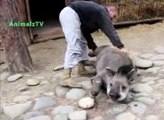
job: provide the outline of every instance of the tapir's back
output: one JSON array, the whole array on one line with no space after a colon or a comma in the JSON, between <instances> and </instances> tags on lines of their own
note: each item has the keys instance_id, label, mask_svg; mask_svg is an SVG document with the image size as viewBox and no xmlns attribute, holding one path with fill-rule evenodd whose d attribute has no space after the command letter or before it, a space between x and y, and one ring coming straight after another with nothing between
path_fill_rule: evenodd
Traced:
<instances>
[{"instance_id":1,"label":"tapir's back","mask_svg":"<svg viewBox=\"0 0 164 120\"><path fill-rule=\"evenodd\" d=\"M107 67L108 67L112 70L114 71L118 71L118 70L121 66L130 65L128 66L133 66L132 61L128 56L128 55L121 54L120 52L116 51L112 48L111 48L108 46L104 47L103 45L102 48L98 49L97 52L96 56L97 58L96 63L97 61L96 66L96 68L98 73L102 71Z\"/></svg>"}]
</instances>

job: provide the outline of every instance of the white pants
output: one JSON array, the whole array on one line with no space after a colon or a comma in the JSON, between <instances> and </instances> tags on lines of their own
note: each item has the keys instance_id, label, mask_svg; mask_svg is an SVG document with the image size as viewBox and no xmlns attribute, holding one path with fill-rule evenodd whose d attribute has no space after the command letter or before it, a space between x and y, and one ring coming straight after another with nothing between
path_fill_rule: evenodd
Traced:
<instances>
[{"instance_id":1,"label":"white pants","mask_svg":"<svg viewBox=\"0 0 164 120\"><path fill-rule=\"evenodd\" d=\"M82 34L80 27L81 27L81 23L78 15L73 9L69 7L65 7L60 13L59 17L60 23L62 27L62 29L64 33L67 44L67 48L66 50L64 64L64 68L72 68L76 66L80 61L86 60L88 59L87 50L87 42L83 35Z\"/></svg>"}]
</instances>

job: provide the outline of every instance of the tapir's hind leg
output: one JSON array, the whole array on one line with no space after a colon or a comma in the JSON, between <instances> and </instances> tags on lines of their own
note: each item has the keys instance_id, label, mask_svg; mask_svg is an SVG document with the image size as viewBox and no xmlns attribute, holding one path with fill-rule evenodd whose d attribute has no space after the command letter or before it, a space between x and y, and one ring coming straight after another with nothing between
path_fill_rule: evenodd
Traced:
<instances>
[{"instance_id":1,"label":"tapir's hind leg","mask_svg":"<svg viewBox=\"0 0 164 120\"><path fill-rule=\"evenodd\" d=\"M92 90L91 88L90 94L92 97L96 97L99 93L101 89L102 85L102 80L100 76L95 76L97 77L94 77L92 81L91 81L93 85Z\"/></svg>"}]
</instances>

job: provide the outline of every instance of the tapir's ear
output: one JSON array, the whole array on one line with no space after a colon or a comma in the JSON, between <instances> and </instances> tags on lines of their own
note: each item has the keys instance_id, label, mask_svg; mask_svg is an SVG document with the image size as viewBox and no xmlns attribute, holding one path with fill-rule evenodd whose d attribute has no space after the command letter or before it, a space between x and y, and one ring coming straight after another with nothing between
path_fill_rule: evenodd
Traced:
<instances>
[{"instance_id":1,"label":"tapir's ear","mask_svg":"<svg viewBox=\"0 0 164 120\"><path fill-rule=\"evenodd\" d=\"M133 79L136 74L137 70L138 69L134 67L127 75L127 77L129 80Z\"/></svg>"},{"instance_id":2,"label":"tapir's ear","mask_svg":"<svg viewBox=\"0 0 164 120\"><path fill-rule=\"evenodd\" d=\"M115 71L111 70L111 68L110 67L106 67L106 71L108 74L109 75L114 75L115 73Z\"/></svg>"}]
</instances>

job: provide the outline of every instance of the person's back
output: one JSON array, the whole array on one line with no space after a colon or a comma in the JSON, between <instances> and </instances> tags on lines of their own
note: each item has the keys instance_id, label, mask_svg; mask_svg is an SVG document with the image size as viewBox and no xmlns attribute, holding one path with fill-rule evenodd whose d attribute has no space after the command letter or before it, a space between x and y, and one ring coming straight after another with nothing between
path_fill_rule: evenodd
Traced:
<instances>
[{"instance_id":1,"label":"person's back","mask_svg":"<svg viewBox=\"0 0 164 120\"><path fill-rule=\"evenodd\" d=\"M99 25L101 21L101 19L104 13L105 14L108 16L107 14L108 14L106 9L104 9L106 8L92 1L76 1L71 3L70 4L69 6L76 11L76 12L79 16L81 23L82 26L81 27L89 32L93 32L101 27L99 26L101 25Z\"/></svg>"}]
</instances>

